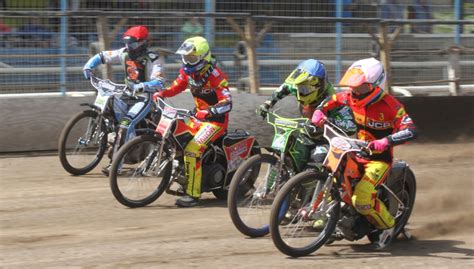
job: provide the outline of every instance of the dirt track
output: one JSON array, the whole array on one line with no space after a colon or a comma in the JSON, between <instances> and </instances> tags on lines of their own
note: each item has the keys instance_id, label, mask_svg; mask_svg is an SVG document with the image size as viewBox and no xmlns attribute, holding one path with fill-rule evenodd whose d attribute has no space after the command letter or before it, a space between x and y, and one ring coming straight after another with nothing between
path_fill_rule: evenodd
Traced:
<instances>
[{"instance_id":1,"label":"dirt track","mask_svg":"<svg viewBox=\"0 0 474 269\"><path fill-rule=\"evenodd\" d=\"M417 177L418 189L416 204L408 227L415 238L411 240L398 239L384 252L373 252L365 240L354 242L342 241L321 249L312 256L296 259L287 258L275 249L270 238L252 239L245 238L234 227L230 220L225 203L206 195L201 207L190 209L178 209L173 205L175 197L165 194L156 202L147 208L127 209L115 201L110 191L107 178L103 177L97 169L87 176L71 177L62 169L56 156L24 157L0 156L0 229L1 235L0 268L88 267L129 268L249 268L411 268L473 268L474 264L474 143L461 144L414 144L399 147L395 153L398 157L409 162Z\"/></svg>"}]
</instances>

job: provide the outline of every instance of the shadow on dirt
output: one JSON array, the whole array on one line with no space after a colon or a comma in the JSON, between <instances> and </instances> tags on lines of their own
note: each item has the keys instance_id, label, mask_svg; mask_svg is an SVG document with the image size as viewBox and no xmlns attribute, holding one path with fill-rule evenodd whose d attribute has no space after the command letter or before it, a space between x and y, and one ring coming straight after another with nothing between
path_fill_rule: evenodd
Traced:
<instances>
[{"instance_id":1,"label":"shadow on dirt","mask_svg":"<svg viewBox=\"0 0 474 269\"><path fill-rule=\"evenodd\" d=\"M361 259L387 257L393 256L402 257L424 257L443 258L451 260L470 260L474 259L474 250L457 246L463 244L466 242L454 240L419 240L415 239L407 240L396 240L384 250L376 252L370 244L361 245L351 244L337 244L325 247L332 248L337 248L337 250L333 251L329 254L321 254L315 253L311 256L299 258L300 259L311 259L315 258L320 259L333 259L337 256L337 259Z\"/></svg>"},{"instance_id":2,"label":"shadow on dirt","mask_svg":"<svg viewBox=\"0 0 474 269\"><path fill-rule=\"evenodd\" d=\"M227 203L225 200L221 200L214 198L210 199L208 198L199 200L199 205L194 207L189 208L185 208L176 206L173 201L173 204L160 204L160 198L158 198L158 200L147 206L144 207L132 208L129 209L147 209L151 210L162 209L166 208L167 209L178 209L183 210L190 209L217 208L227 208ZM179 197L181 196L173 196L172 194L173 200L180 198ZM162 195L166 195L168 194L164 194ZM124 208L128 209L127 207Z\"/></svg>"}]
</instances>

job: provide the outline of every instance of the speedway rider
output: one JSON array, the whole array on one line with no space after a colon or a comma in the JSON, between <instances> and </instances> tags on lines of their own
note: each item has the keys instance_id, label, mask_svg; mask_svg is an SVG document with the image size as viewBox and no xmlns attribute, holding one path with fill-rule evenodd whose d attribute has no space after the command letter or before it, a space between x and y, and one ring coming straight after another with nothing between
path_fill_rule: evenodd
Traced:
<instances>
[{"instance_id":1,"label":"speedway rider","mask_svg":"<svg viewBox=\"0 0 474 269\"><path fill-rule=\"evenodd\" d=\"M383 89L385 78L385 72L382 64L374 58L369 58L354 62L345 73L339 84L350 88L349 90L337 93L322 103L313 114L312 121L315 125L322 126L329 111L340 106L347 105L353 110L355 121L358 128L357 138L369 142L368 147L373 150L373 154L365 158L359 158L358 162L364 166L364 174L356 186L352 197L352 201L357 211L366 217L370 223L380 230L379 239L373 243L376 249L383 249L390 243L394 235L394 218L387 209L383 202L376 198L377 188L386 178L391 168L393 157L393 146L398 145L415 138L416 134L416 127L401 103Z\"/></svg>"},{"instance_id":2,"label":"speedway rider","mask_svg":"<svg viewBox=\"0 0 474 269\"><path fill-rule=\"evenodd\" d=\"M228 86L227 75L220 70L216 65L216 60L211 54L207 40L199 36L186 39L175 53L181 55L183 64L179 71L179 74L171 86L160 92L156 93L154 98L161 97L172 97L189 88L193 96L195 105L195 119L191 118L189 125L193 129L194 138L186 145L184 159L187 179L186 194L184 197L177 199L176 204L181 207L190 207L198 205L198 200L201 194L202 161L200 158L210 143L216 140L225 134L228 124L229 113L232 108L232 102L230 93Z\"/></svg>"},{"instance_id":3,"label":"speedway rider","mask_svg":"<svg viewBox=\"0 0 474 269\"><path fill-rule=\"evenodd\" d=\"M85 78L89 80L92 74L92 70L101 64L116 64L120 63L124 68L126 77L125 82L134 93L134 94L144 92L144 94L138 94L138 99L134 99L127 96L118 97L114 97L112 106L115 114L119 120L120 128L124 128L126 132L125 136L119 141L119 145L123 145L127 141L131 139L134 132L135 125L143 119L148 113L153 103L152 94L163 87L164 80L163 75L164 70L157 54L148 50L148 39L149 35L148 30L145 26L135 26L128 29L123 35L122 40L126 46L117 50L103 51L90 58L83 68ZM110 162L109 165L103 168L102 172L107 175L110 167Z\"/></svg>"},{"instance_id":4,"label":"speedway rider","mask_svg":"<svg viewBox=\"0 0 474 269\"><path fill-rule=\"evenodd\" d=\"M317 106L328 97L335 94L334 87L328 79L327 73L324 65L319 60L309 59L300 63L290 74L285 80L283 84L262 104L257 109L257 114L265 118L268 111L271 108L280 100L289 95L295 96L299 104L301 115L307 118L311 118ZM349 107L345 106L330 112L329 119L340 127L350 135L356 132L356 127L353 120L352 112ZM312 151L312 159L321 164L329 148L327 144L323 144L315 147Z\"/></svg>"}]
</instances>

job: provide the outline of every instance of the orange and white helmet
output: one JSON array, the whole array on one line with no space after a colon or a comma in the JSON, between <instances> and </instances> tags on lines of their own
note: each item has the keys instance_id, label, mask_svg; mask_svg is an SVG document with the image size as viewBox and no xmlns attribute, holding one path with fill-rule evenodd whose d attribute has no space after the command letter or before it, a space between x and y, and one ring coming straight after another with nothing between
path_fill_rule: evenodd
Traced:
<instances>
[{"instance_id":1,"label":"orange and white helmet","mask_svg":"<svg viewBox=\"0 0 474 269\"><path fill-rule=\"evenodd\" d=\"M365 106L376 100L383 95L386 78L384 68L380 61L374 58L369 58L355 61L348 69L339 83L339 85L350 87L352 93L351 97L353 105L360 106Z\"/></svg>"}]
</instances>

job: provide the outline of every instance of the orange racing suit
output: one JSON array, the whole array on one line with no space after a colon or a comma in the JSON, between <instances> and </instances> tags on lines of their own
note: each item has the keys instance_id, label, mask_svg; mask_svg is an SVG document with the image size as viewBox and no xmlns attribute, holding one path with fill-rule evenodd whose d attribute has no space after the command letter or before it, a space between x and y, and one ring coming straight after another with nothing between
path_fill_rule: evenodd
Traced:
<instances>
[{"instance_id":1,"label":"orange racing suit","mask_svg":"<svg viewBox=\"0 0 474 269\"><path fill-rule=\"evenodd\" d=\"M352 102L351 91L340 92L325 100L318 108L325 113L337 107L347 105L351 107L358 130L357 133L357 138L368 142L386 137L389 142L389 146L384 152L375 152L369 158L371 159L358 158L359 162L364 165L364 174L359 182L356 186L352 198L353 204L358 212L366 217L377 229L387 229L393 227L395 223L394 219L383 203L376 196L377 192L377 188L386 178L390 170L393 158L393 146L401 144L416 137L416 127L401 103L392 96L381 90L381 94L366 105L362 106L358 106Z\"/></svg>"},{"instance_id":2,"label":"orange racing suit","mask_svg":"<svg viewBox=\"0 0 474 269\"><path fill-rule=\"evenodd\" d=\"M202 162L200 158L207 148L209 143L214 141L226 133L228 125L228 114L231 110L232 106L232 102L226 74L212 64L209 64L208 68L206 68L198 74L187 75L181 67L180 73L171 86L164 90L160 95L164 97L171 97L189 88L193 96L196 111L205 110L209 113L204 121L196 120L193 117L189 124L193 131L193 140L189 141L185 149L185 168L187 179L186 194L195 198L199 198L201 193Z\"/></svg>"}]
</instances>

